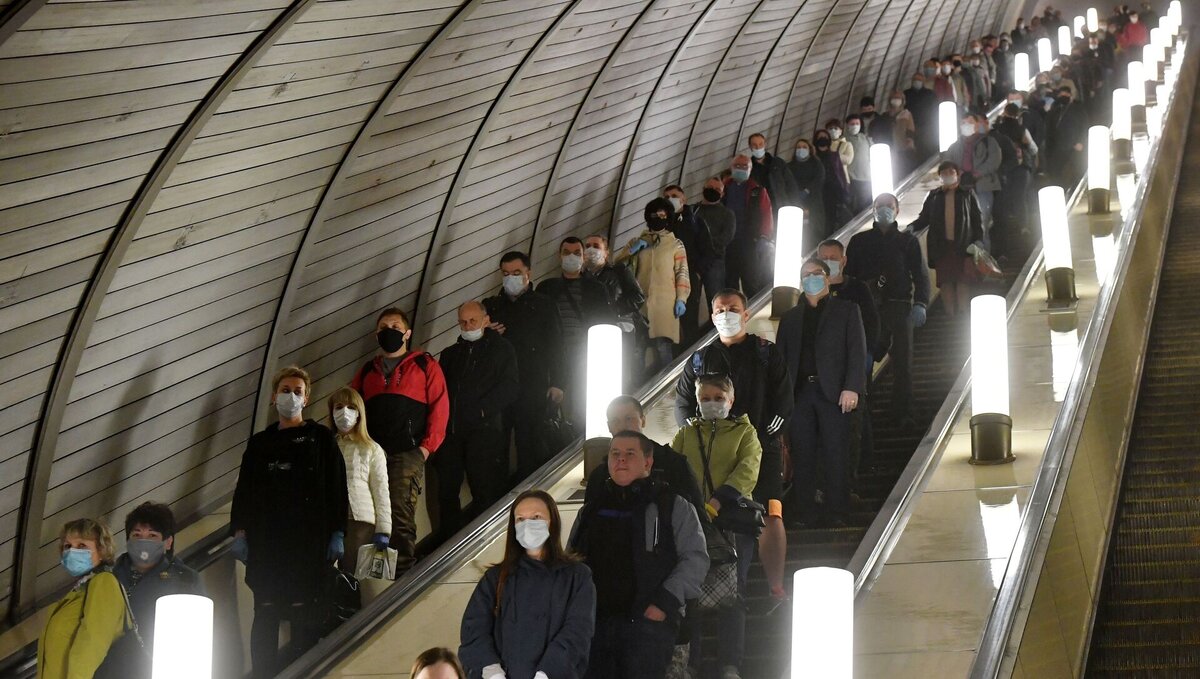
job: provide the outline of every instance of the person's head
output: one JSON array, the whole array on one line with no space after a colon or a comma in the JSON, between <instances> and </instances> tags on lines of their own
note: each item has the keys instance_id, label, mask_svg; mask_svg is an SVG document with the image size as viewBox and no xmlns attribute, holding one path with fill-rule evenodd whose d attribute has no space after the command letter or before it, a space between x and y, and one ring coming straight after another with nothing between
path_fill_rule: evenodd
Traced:
<instances>
[{"instance_id":1,"label":"person's head","mask_svg":"<svg viewBox=\"0 0 1200 679\"><path fill-rule=\"evenodd\" d=\"M903 92L897 89L890 93L888 101L888 111L897 112L905 108L906 98Z\"/></svg>"},{"instance_id":2,"label":"person's head","mask_svg":"<svg viewBox=\"0 0 1200 679\"><path fill-rule=\"evenodd\" d=\"M300 418L304 407L308 404L311 385L311 379L307 371L297 366L287 366L278 371L272 381L273 388L271 402L275 406L281 421L294 421Z\"/></svg>"},{"instance_id":3,"label":"person's head","mask_svg":"<svg viewBox=\"0 0 1200 679\"><path fill-rule=\"evenodd\" d=\"M819 258L813 257L805 261L801 270L801 283L805 294L812 298L824 297L828 292L828 280L830 273L830 267Z\"/></svg>"},{"instance_id":4,"label":"person's head","mask_svg":"<svg viewBox=\"0 0 1200 679\"><path fill-rule=\"evenodd\" d=\"M1129 22L1134 24L1138 23L1140 19L1139 14L1136 10L1131 10L1128 15Z\"/></svg>"},{"instance_id":5,"label":"person's head","mask_svg":"<svg viewBox=\"0 0 1200 679\"><path fill-rule=\"evenodd\" d=\"M667 199L661 197L653 199L646 204L644 211L644 218L648 228L652 231L662 231L668 228L675 213L673 206Z\"/></svg>"},{"instance_id":6,"label":"person's head","mask_svg":"<svg viewBox=\"0 0 1200 679\"><path fill-rule=\"evenodd\" d=\"M610 435L614 435L618 432L627 431L641 432L645 425L645 419L643 406L635 397L628 395L619 395L610 402L606 410L607 425Z\"/></svg>"},{"instance_id":7,"label":"person's head","mask_svg":"<svg viewBox=\"0 0 1200 679\"><path fill-rule=\"evenodd\" d=\"M927 83L926 76L922 73L915 73L911 79L911 88L915 90L921 90L925 88Z\"/></svg>"},{"instance_id":8,"label":"person's head","mask_svg":"<svg viewBox=\"0 0 1200 679\"><path fill-rule=\"evenodd\" d=\"M724 185L723 181L718 177L710 177L704 182L702 190L702 195L704 203L714 204L719 203L723 197Z\"/></svg>"},{"instance_id":9,"label":"person's head","mask_svg":"<svg viewBox=\"0 0 1200 679\"><path fill-rule=\"evenodd\" d=\"M654 443L639 431L625 430L614 434L610 445L608 459L608 469L610 477L616 486L627 487L639 479L647 478L650 474L653 463Z\"/></svg>"},{"instance_id":10,"label":"person's head","mask_svg":"<svg viewBox=\"0 0 1200 679\"><path fill-rule=\"evenodd\" d=\"M808 139L802 138L796 142L795 146L794 159L801 161L806 161L812 158L813 154L813 149L812 144Z\"/></svg>"},{"instance_id":11,"label":"person's head","mask_svg":"<svg viewBox=\"0 0 1200 679\"><path fill-rule=\"evenodd\" d=\"M411 671L411 679L466 679L466 673L456 654L450 649L442 647L434 647L423 652L416 658Z\"/></svg>"},{"instance_id":12,"label":"person's head","mask_svg":"<svg viewBox=\"0 0 1200 679\"><path fill-rule=\"evenodd\" d=\"M582 270L584 262L584 243L580 238L573 236L569 236L560 241L559 255L560 265L564 273L570 276L578 275Z\"/></svg>"},{"instance_id":13,"label":"person's head","mask_svg":"<svg viewBox=\"0 0 1200 679\"><path fill-rule=\"evenodd\" d=\"M813 143L818 151L826 151L830 149L832 137L828 131L824 129L819 129L814 132L813 139Z\"/></svg>"},{"instance_id":14,"label":"person's head","mask_svg":"<svg viewBox=\"0 0 1200 679\"><path fill-rule=\"evenodd\" d=\"M679 213L687 203L686 193L679 185L671 184L664 188L663 193L663 197L669 201L674 209L675 213Z\"/></svg>"},{"instance_id":15,"label":"person's head","mask_svg":"<svg viewBox=\"0 0 1200 679\"><path fill-rule=\"evenodd\" d=\"M817 258L824 262L829 270L829 275L831 280L840 281L842 273L844 269L846 261L844 244L840 241L836 239L829 239L820 243L817 249Z\"/></svg>"},{"instance_id":16,"label":"person's head","mask_svg":"<svg viewBox=\"0 0 1200 679\"><path fill-rule=\"evenodd\" d=\"M1011 102L1006 104L1003 110L1003 117L1009 119L1017 120L1020 116L1020 105Z\"/></svg>"},{"instance_id":17,"label":"person's head","mask_svg":"<svg viewBox=\"0 0 1200 679\"><path fill-rule=\"evenodd\" d=\"M955 163L951 161L944 161L938 165L938 174L943 186L947 188L954 188L958 186L961 171L959 166Z\"/></svg>"},{"instance_id":18,"label":"person's head","mask_svg":"<svg viewBox=\"0 0 1200 679\"><path fill-rule=\"evenodd\" d=\"M1058 102L1065 105L1071 103L1073 99L1072 92L1069 87L1060 87L1056 93L1056 98Z\"/></svg>"},{"instance_id":19,"label":"person's head","mask_svg":"<svg viewBox=\"0 0 1200 679\"><path fill-rule=\"evenodd\" d=\"M750 177L752 166L752 162L750 156L745 153L739 153L733 158L730 168L731 176L734 181L740 183L747 181Z\"/></svg>"},{"instance_id":20,"label":"person's head","mask_svg":"<svg viewBox=\"0 0 1200 679\"><path fill-rule=\"evenodd\" d=\"M531 269L529 257L525 253L518 251L509 251L502 256L500 262L500 272L503 280L502 287L505 293L514 298L525 292L529 285Z\"/></svg>"},{"instance_id":21,"label":"person's head","mask_svg":"<svg viewBox=\"0 0 1200 679\"><path fill-rule=\"evenodd\" d=\"M724 288L715 294L712 301L712 320L722 340L732 341L736 342L745 335L750 316L748 301L746 297L740 290L733 288Z\"/></svg>"},{"instance_id":22,"label":"person's head","mask_svg":"<svg viewBox=\"0 0 1200 679\"><path fill-rule=\"evenodd\" d=\"M411 339L411 325L408 315L402 310L396 307L391 307L381 312L377 318L375 334L378 343L385 354L391 356L402 354L406 349Z\"/></svg>"},{"instance_id":23,"label":"person's head","mask_svg":"<svg viewBox=\"0 0 1200 679\"><path fill-rule=\"evenodd\" d=\"M707 420L721 420L729 416L735 397L734 387L729 376L718 374L699 375L696 382L696 395L701 418Z\"/></svg>"},{"instance_id":24,"label":"person's head","mask_svg":"<svg viewBox=\"0 0 1200 679\"><path fill-rule=\"evenodd\" d=\"M888 193L882 193L877 196L873 202L873 209L874 221L882 226L887 227L895 223L898 213L899 207L897 198L894 194Z\"/></svg>"},{"instance_id":25,"label":"person's head","mask_svg":"<svg viewBox=\"0 0 1200 679\"><path fill-rule=\"evenodd\" d=\"M61 563L72 577L82 577L102 564L112 565L115 558L115 548L111 534L106 525L89 517L66 522L60 531Z\"/></svg>"},{"instance_id":26,"label":"person's head","mask_svg":"<svg viewBox=\"0 0 1200 679\"><path fill-rule=\"evenodd\" d=\"M175 524L173 513L168 505L154 502L144 502L125 516L126 551L134 568L145 573L159 564L165 555L172 555L174 546Z\"/></svg>"},{"instance_id":27,"label":"person's head","mask_svg":"<svg viewBox=\"0 0 1200 679\"><path fill-rule=\"evenodd\" d=\"M484 305L477 300L470 300L459 306L457 314L461 337L468 341L476 341L483 337L485 330L490 323L490 317Z\"/></svg>"},{"instance_id":28,"label":"person's head","mask_svg":"<svg viewBox=\"0 0 1200 679\"><path fill-rule=\"evenodd\" d=\"M845 120L846 130L848 134L855 135L861 133L862 129L862 117L858 114L849 114Z\"/></svg>"},{"instance_id":29,"label":"person's head","mask_svg":"<svg viewBox=\"0 0 1200 679\"><path fill-rule=\"evenodd\" d=\"M980 116L970 113L968 113L961 118L960 127L960 132L963 137L970 137L983 132L979 123Z\"/></svg>"},{"instance_id":30,"label":"person's head","mask_svg":"<svg viewBox=\"0 0 1200 679\"><path fill-rule=\"evenodd\" d=\"M936 59L930 59L925 62L922 68L922 73L927 79L932 78L939 74L941 69L941 63Z\"/></svg>"},{"instance_id":31,"label":"person's head","mask_svg":"<svg viewBox=\"0 0 1200 679\"><path fill-rule=\"evenodd\" d=\"M764 135L760 133L753 133L748 138L748 145L751 154L754 159L761 159L765 157L766 153L766 139Z\"/></svg>"},{"instance_id":32,"label":"person's head","mask_svg":"<svg viewBox=\"0 0 1200 679\"><path fill-rule=\"evenodd\" d=\"M358 392L349 387L342 387L333 392L328 398L327 403L330 419L334 426L338 436L363 444L369 444L372 440L367 431L365 407L362 397Z\"/></svg>"},{"instance_id":33,"label":"person's head","mask_svg":"<svg viewBox=\"0 0 1200 679\"><path fill-rule=\"evenodd\" d=\"M590 269L598 269L604 266L607 262L609 254L608 242L606 237L598 234L592 234L584 238L584 256L585 262Z\"/></svg>"},{"instance_id":34,"label":"person's head","mask_svg":"<svg viewBox=\"0 0 1200 679\"><path fill-rule=\"evenodd\" d=\"M876 107L874 98L870 96L865 96L860 99L860 113L865 114L870 114L875 113Z\"/></svg>"},{"instance_id":35,"label":"person's head","mask_svg":"<svg viewBox=\"0 0 1200 679\"><path fill-rule=\"evenodd\" d=\"M841 137L844 129L844 125L840 119L835 118L826 121L824 127L832 140L836 140Z\"/></svg>"},{"instance_id":36,"label":"person's head","mask_svg":"<svg viewBox=\"0 0 1200 679\"><path fill-rule=\"evenodd\" d=\"M517 496L509 512L506 548L502 566L511 569L522 555L529 554L551 565L571 559L562 547L561 533L561 522L556 502L547 492L535 489L526 491Z\"/></svg>"},{"instance_id":37,"label":"person's head","mask_svg":"<svg viewBox=\"0 0 1200 679\"><path fill-rule=\"evenodd\" d=\"M1018 108L1023 107L1025 98L1023 92L1016 90L1010 90L1006 96L1008 103L1017 105Z\"/></svg>"}]
</instances>

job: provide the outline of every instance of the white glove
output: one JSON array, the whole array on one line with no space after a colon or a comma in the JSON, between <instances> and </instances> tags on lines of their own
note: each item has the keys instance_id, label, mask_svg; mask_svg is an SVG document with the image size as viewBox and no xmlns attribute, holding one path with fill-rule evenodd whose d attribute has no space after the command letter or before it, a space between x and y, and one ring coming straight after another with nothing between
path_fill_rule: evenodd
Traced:
<instances>
[{"instance_id":1,"label":"white glove","mask_svg":"<svg viewBox=\"0 0 1200 679\"><path fill-rule=\"evenodd\" d=\"M977 242L969 245L966 249L967 253L973 256L978 256L982 249Z\"/></svg>"},{"instance_id":2,"label":"white glove","mask_svg":"<svg viewBox=\"0 0 1200 679\"><path fill-rule=\"evenodd\" d=\"M623 333L632 333L635 328L633 324L629 322L625 321L618 322L618 326Z\"/></svg>"},{"instance_id":3,"label":"white glove","mask_svg":"<svg viewBox=\"0 0 1200 679\"><path fill-rule=\"evenodd\" d=\"M547 675L542 671L538 670L534 676L534 679L549 679Z\"/></svg>"},{"instance_id":4,"label":"white glove","mask_svg":"<svg viewBox=\"0 0 1200 679\"><path fill-rule=\"evenodd\" d=\"M507 679L506 675L501 664L498 663L486 666L482 669L481 674L483 679Z\"/></svg>"}]
</instances>

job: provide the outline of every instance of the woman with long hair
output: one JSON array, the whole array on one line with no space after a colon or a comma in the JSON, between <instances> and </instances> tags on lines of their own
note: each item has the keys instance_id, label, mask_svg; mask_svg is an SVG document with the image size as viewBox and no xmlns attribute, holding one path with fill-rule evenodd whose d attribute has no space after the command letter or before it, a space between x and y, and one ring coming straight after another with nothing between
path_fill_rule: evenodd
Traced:
<instances>
[{"instance_id":1,"label":"woman with long hair","mask_svg":"<svg viewBox=\"0 0 1200 679\"><path fill-rule=\"evenodd\" d=\"M356 567L358 550L364 545L374 543L377 549L386 549L391 531L391 506L385 451L368 434L364 401L357 391L343 386L328 398L329 415L336 432L335 437L345 464L349 506L349 513L345 535L344 555L339 562L344 571L353 573Z\"/></svg>"},{"instance_id":2,"label":"woman with long hair","mask_svg":"<svg viewBox=\"0 0 1200 679\"><path fill-rule=\"evenodd\" d=\"M504 558L488 569L474 591L463 617L459 655L471 679L579 679L586 671L595 617L595 590L589 569L563 548L561 520L555 499L542 490L529 490L518 495L509 512Z\"/></svg>"}]
</instances>

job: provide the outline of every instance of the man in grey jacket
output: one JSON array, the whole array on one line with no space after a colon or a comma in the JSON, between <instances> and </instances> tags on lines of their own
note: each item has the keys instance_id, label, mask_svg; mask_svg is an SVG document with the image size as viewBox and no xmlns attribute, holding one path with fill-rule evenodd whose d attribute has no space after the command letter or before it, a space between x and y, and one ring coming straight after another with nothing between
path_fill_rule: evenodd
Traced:
<instances>
[{"instance_id":1,"label":"man in grey jacket","mask_svg":"<svg viewBox=\"0 0 1200 679\"><path fill-rule=\"evenodd\" d=\"M582 556L592 572L597 594L596 625L590 653L587 679L662 679L670 662L685 601L698 595L709 566L706 543L694 506L649 474L654 462L654 443L643 434L624 430L613 437L608 457L609 479L602 493L584 504L575 523L569 545Z\"/></svg>"}]
</instances>

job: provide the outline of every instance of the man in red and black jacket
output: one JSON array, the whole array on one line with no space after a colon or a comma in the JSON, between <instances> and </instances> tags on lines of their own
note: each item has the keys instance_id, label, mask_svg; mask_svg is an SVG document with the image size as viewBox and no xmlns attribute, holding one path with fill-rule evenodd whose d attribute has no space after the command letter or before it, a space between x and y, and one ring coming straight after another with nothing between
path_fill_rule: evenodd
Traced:
<instances>
[{"instance_id":1,"label":"man in red and black jacket","mask_svg":"<svg viewBox=\"0 0 1200 679\"><path fill-rule=\"evenodd\" d=\"M449 411L449 401L442 369L429 353L409 349L412 331L407 314L398 308L388 308L378 316L375 333L382 353L359 369L350 386L361 394L365 402L368 434L385 450L392 512L392 532L389 545L398 551L397 576L408 570L415 561L416 525L416 503L424 481L425 461L445 440Z\"/></svg>"}]
</instances>

